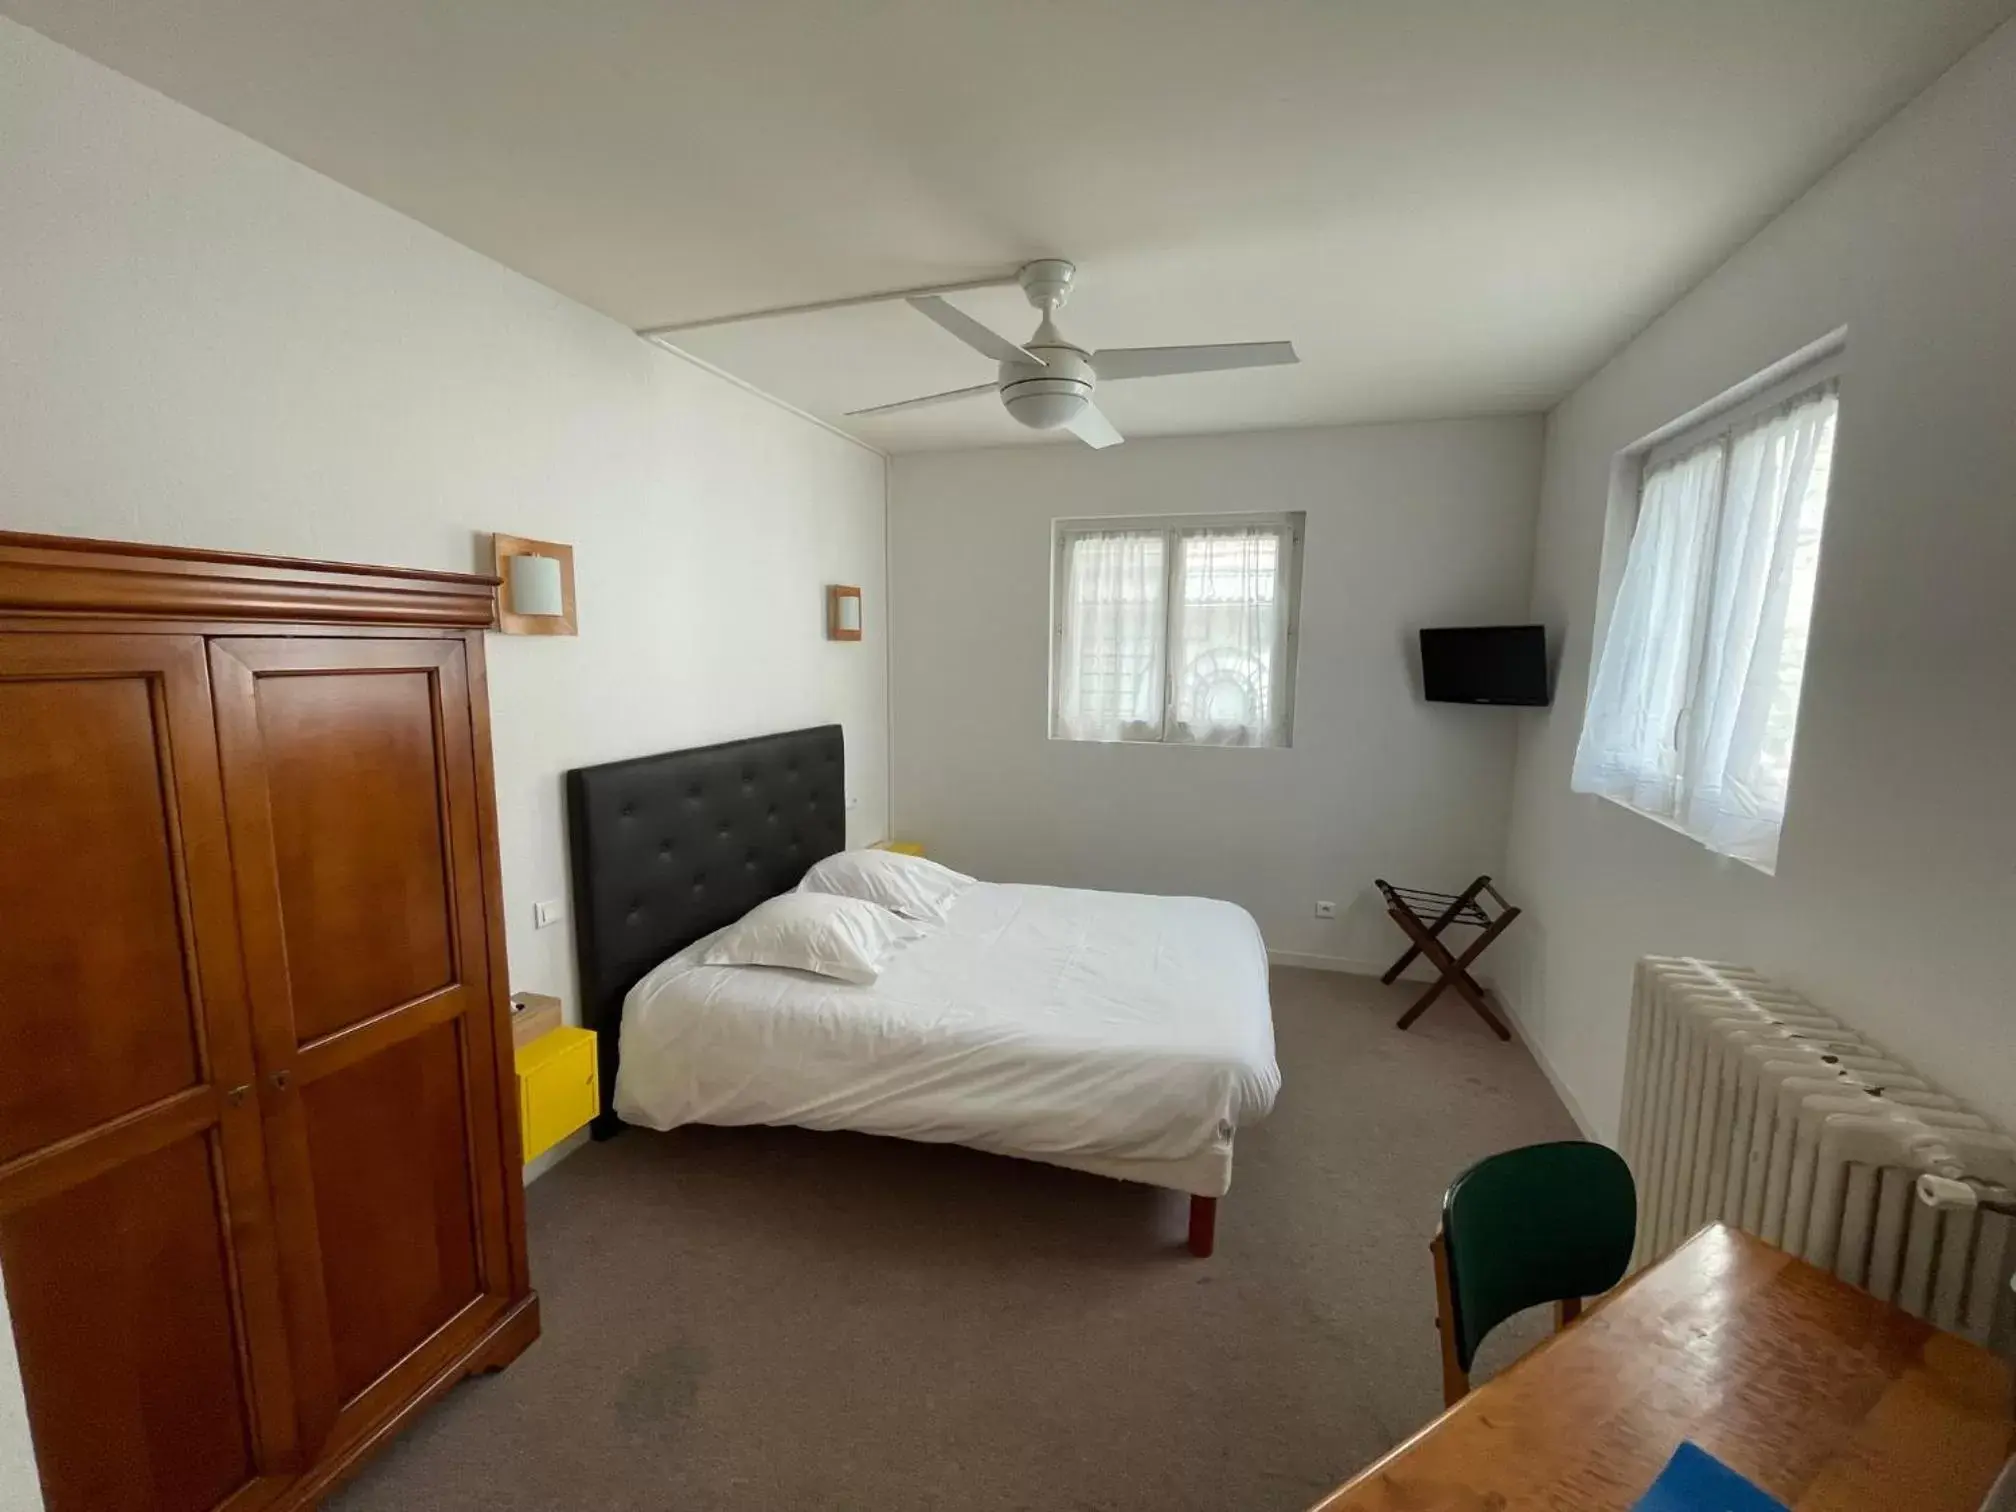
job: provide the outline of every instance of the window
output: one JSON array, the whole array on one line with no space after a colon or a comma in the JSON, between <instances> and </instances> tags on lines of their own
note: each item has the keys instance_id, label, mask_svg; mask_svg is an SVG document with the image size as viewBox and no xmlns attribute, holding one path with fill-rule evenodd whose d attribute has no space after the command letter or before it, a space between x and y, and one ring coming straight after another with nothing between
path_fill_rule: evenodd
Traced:
<instances>
[{"instance_id":1,"label":"window","mask_svg":"<svg viewBox=\"0 0 2016 1512\"><path fill-rule=\"evenodd\" d=\"M1051 735L1060 739L1258 746L1289 745L1302 514L1059 521L1056 532Z\"/></svg>"},{"instance_id":2,"label":"window","mask_svg":"<svg viewBox=\"0 0 2016 1512\"><path fill-rule=\"evenodd\" d=\"M1639 472L1638 507L1624 572L1595 671L1573 771L1574 790L1602 795L1680 828L1710 849L1772 872L1789 789L1799 704L1836 430L1838 353L1824 365L1810 365L1646 451Z\"/></svg>"}]
</instances>

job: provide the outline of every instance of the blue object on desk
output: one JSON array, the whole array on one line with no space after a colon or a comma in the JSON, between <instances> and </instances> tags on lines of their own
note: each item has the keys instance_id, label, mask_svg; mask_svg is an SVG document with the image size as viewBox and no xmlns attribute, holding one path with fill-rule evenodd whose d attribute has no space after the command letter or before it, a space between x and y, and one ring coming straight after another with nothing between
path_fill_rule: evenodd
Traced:
<instances>
[{"instance_id":1,"label":"blue object on desk","mask_svg":"<svg viewBox=\"0 0 2016 1512\"><path fill-rule=\"evenodd\" d=\"M1758 1488L1753 1483L1690 1442L1682 1442L1656 1480L1633 1506L1633 1512L1788 1512L1784 1505Z\"/></svg>"}]
</instances>

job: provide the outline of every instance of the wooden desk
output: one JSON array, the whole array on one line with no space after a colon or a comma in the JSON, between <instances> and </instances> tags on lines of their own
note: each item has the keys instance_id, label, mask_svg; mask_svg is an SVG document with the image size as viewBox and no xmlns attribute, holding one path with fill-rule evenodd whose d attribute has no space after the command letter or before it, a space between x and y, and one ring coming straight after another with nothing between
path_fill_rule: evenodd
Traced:
<instances>
[{"instance_id":1,"label":"wooden desk","mask_svg":"<svg viewBox=\"0 0 2016 1512\"><path fill-rule=\"evenodd\" d=\"M1974 1512L2015 1442L2009 1369L1988 1351L1925 1323L1747 1235L1715 1224L1633 1280L1321 1503L1316 1512L1413 1512L1417 1509L1625 1509L1642 1494L1682 1439L1690 1439L1798 1511Z\"/></svg>"}]
</instances>

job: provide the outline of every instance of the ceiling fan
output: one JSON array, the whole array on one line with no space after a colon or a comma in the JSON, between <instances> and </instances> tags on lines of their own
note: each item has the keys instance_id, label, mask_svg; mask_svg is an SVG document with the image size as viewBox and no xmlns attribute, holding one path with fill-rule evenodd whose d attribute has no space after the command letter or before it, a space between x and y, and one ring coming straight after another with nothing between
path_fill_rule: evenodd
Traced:
<instances>
[{"instance_id":1,"label":"ceiling fan","mask_svg":"<svg viewBox=\"0 0 2016 1512\"><path fill-rule=\"evenodd\" d=\"M1015 279L1042 317L1034 334L1018 346L933 293L911 295L906 303L976 351L999 363L995 382L848 412L851 417L889 414L997 392L1011 417L1036 430L1066 429L1091 447L1104 448L1125 439L1092 401L1100 382L1288 364L1300 359L1287 341L1137 348L1112 348L1091 352L1072 343L1058 331L1053 318L1069 297L1076 269L1070 261L1043 258L1023 265Z\"/></svg>"}]
</instances>

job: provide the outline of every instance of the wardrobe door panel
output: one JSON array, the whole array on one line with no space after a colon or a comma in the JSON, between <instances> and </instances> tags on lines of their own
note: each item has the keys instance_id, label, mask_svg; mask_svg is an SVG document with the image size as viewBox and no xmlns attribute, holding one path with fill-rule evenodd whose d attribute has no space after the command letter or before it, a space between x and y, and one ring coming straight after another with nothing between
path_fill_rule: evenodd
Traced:
<instances>
[{"instance_id":1,"label":"wardrobe door panel","mask_svg":"<svg viewBox=\"0 0 2016 1512\"><path fill-rule=\"evenodd\" d=\"M270 677L259 686L258 715L266 763L296 1038L305 1044L454 983L452 867L439 799L440 759L432 678L423 671L365 676Z\"/></svg>"},{"instance_id":2,"label":"wardrobe door panel","mask_svg":"<svg viewBox=\"0 0 2016 1512\"><path fill-rule=\"evenodd\" d=\"M201 1083L193 962L185 959L181 892L175 872L165 744L155 711L156 677L138 668L128 675L0 680L0 852L7 859L0 873L0 989L6 1008L0 1030L0 1161L57 1141Z\"/></svg>"},{"instance_id":3,"label":"wardrobe door panel","mask_svg":"<svg viewBox=\"0 0 2016 1512\"><path fill-rule=\"evenodd\" d=\"M242 1507L272 1499L297 1461L292 1390L270 1212L204 653L199 639L169 636L0 634L0 1028L0 1249L45 1503L51 1512Z\"/></svg>"},{"instance_id":4,"label":"wardrobe door panel","mask_svg":"<svg viewBox=\"0 0 2016 1512\"><path fill-rule=\"evenodd\" d=\"M490 984L474 752L464 647L460 639L217 639L210 644L218 726L261 1073L304 1432L311 1444L345 1443L414 1390L501 1314L510 1290L495 1040L502 1011Z\"/></svg>"},{"instance_id":5,"label":"wardrobe door panel","mask_svg":"<svg viewBox=\"0 0 2016 1512\"><path fill-rule=\"evenodd\" d=\"M176 1141L0 1220L0 1268L5 1268L23 1377L33 1383L29 1409L49 1509L143 1508L187 1512L218 1507L255 1476L249 1410L236 1356L228 1256L215 1217L226 1205L213 1180L211 1140L200 1134ZM89 1424L89 1444L68 1437Z\"/></svg>"},{"instance_id":6,"label":"wardrobe door panel","mask_svg":"<svg viewBox=\"0 0 2016 1512\"><path fill-rule=\"evenodd\" d=\"M384 1052L305 1085L302 1094L319 1231L348 1238L323 1250L323 1272L332 1317L343 1320L334 1341L338 1394L343 1401L356 1397L480 1295L474 1192L465 1148L467 1119L463 1081L463 1054L457 1022L435 1024Z\"/></svg>"}]
</instances>

